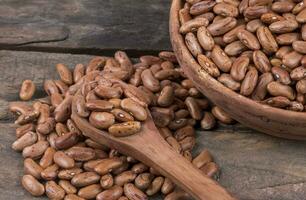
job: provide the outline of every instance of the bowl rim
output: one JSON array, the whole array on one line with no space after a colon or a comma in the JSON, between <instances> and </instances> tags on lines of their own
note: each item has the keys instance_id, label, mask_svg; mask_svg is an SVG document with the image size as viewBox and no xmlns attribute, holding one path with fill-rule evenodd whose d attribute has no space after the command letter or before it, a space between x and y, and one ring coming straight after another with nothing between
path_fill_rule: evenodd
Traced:
<instances>
[{"instance_id":1,"label":"bowl rim","mask_svg":"<svg viewBox=\"0 0 306 200\"><path fill-rule=\"evenodd\" d=\"M250 106L262 113L263 117L267 117L267 114L273 116L273 118L282 117L289 118L298 122L301 121L301 123L306 123L306 112L299 112L277 108L267 105L260 103L242 95L233 91L225 86L214 78L209 75L205 70L202 70L197 72L199 78L212 83L208 84L214 88L211 89L216 91L221 90L225 95L227 97L234 101L240 101L238 102L245 106ZM191 70L195 73L195 68L201 69L202 68L191 54L187 48L184 41L183 35L181 35L179 31L180 23L178 17L178 12L182 7L182 0L172 0L172 3L170 12L169 29L171 41L173 48L174 52L180 55L177 58L182 68L187 67L193 66ZM305 134L289 134L296 136L306 138L306 128L305 130ZM280 138L284 136L284 134L280 134ZM203 92L205 96L209 96L204 92ZM227 113L231 116L231 113ZM271 134L274 135L278 134Z\"/></svg>"}]
</instances>

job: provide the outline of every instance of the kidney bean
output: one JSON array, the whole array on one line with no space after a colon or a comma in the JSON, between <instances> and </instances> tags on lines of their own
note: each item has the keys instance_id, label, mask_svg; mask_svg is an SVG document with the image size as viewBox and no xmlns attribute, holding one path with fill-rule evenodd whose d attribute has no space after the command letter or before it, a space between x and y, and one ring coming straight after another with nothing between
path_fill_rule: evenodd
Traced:
<instances>
[{"instance_id":1,"label":"kidney bean","mask_svg":"<svg viewBox=\"0 0 306 200\"><path fill-rule=\"evenodd\" d=\"M139 132L141 128L141 123L137 121L128 121L130 122L126 122L114 124L109 127L108 130L110 134L116 137L123 137L135 134Z\"/></svg>"},{"instance_id":2,"label":"kidney bean","mask_svg":"<svg viewBox=\"0 0 306 200\"><path fill-rule=\"evenodd\" d=\"M195 15L199 15L207 12L211 10L212 10L216 3L216 2L212 0L207 0L209 1L200 1L196 3L193 4L190 8L190 14Z\"/></svg>"},{"instance_id":3,"label":"kidney bean","mask_svg":"<svg viewBox=\"0 0 306 200\"><path fill-rule=\"evenodd\" d=\"M221 71L225 72L229 72L231 68L232 64L232 62L231 60L225 53L218 45L215 45L213 49L211 54L211 58L213 61Z\"/></svg>"},{"instance_id":4,"label":"kidney bean","mask_svg":"<svg viewBox=\"0 0 306 200\"><path fill-rule=\"evenodd\" d=\"M136 187L135 186L134 184L129 183L124 185L124 193L127 198L128 196L128 199L133 200L147 200L148 198L143 192Z\"/></svg>"},{"instance_id":5,"label":"kidney bean","mask_svg":"<svg viewBox=\"0 0 306 200\"><path fill-rule=\"evenodd\" d=\"M48 198L53 199L63 199L65 196L65 192L62 187L57 184L53 181L50 181L46 182L46 196L47 194Z\"/></svg>"},{"instance_id":6,"label":"kidney bean","mask_svg":"<svg viewBox=\"0 0 306 200\"><path fill-rule=\"evenodd\" d=\"M242 81L244 78L246 74L250 61L250 59L246 56L240 56L234 61L232 66L231 69L230 74L232 78L236 81Z\"/></svg>"},{"instance_id":7,"label":"kidney bean","mask_svg":"<svg viewBox=\"0 0 306 200\"><path fill-rule=\"evenodd\" d=\"M35 92L35 88L36 90L34 83L30 80L24 80L21 87L19 94L20 99L25 101L30 100L33 96Z\"/></svg>"},{"instance_id":8,"label":"kidney bean","mask_svg":"<svg viewBox=\"0 0 306 200\"><path fill-rule=\"evenodd\" d=\"M41 166L36 163L33 159L29 158L28 158L24 160L24 174L28 174L31 175L37 179L40 179L41 177L41 173L43 170Z\"/></svg>"},{"instance_id":9,"label":"kidney bean","mask_svg":"<svg viewBox=\"0 0 306 200\"><path fill-rule=\"evenodd\" d=\"M30 146L34 144L35 142L36 144L37 138L37 134L31 131L28 132L23 135L12 144L12 148L16 151L21 151L28 146Z\"/></svg>"},{"instance_id":10,"label":"kidney bean","mask_svg":"<svg viewBox=\"0 0 306 200\"><path fill-rule=\"evenodd\" d=\"M290 86L284 85L278 82L273 81L267 85L267 89L269 93L273 96L282 96L286 97L291 100L294 100L296 96L293 90Z\"/></svg>"},{"instance_id":11,"label":"kidney bean","mask_svg":"<svg viewBox=\"0 0 306 200\"><path fill-rule=\"evenodd\" d=\"M227 18L221 19L219 21L211 23L207 28L211 35L214 36L218 36L223 34L233 29L237 24L237 20L235 18L229 17L225 17Z\"/></svg>"},{"instance_id":12,"label":"kidney bean","mask_svg":"<svg viewBox=\"0 0 306 200\"><path fill-rule=\"evenodd\" d=\"M45 189L44 186L31 175L24 175L22 178L22 186L29 192L34 196L41 196L45 193Z\"/></svg>"},{"instance_id":13,"label":"kidney bean","mask_svg":"<svg viewBox=\"0 0 306 200\"><path fill-rule=\"evenodd\" d=\"M275 80L278 81L283 84L288 85L291 83L291 79L289 73L284 69L280 67L273 67L271 71L273 75Z\"/></svg>"},{"instance_id":14,"label":"kidney bean","mask_svg":"<svg viewBox=\"0 0 306 200\"><path fill-rule=\"evenodd\" d=\"M209 23L209 21L205 18L196 18L191 20L190 20L184 23L180 28L180 33L185 34L189 32L197 31L196 30L201 27L206 27Z\"/></svg>"},{"instance_id":15,"label":"kidney bean","mask_svg":"<svg viewBox=\"0 0 306 200\"><path fill-rule=\"evenodd\" d=\"M211 162L208 163L202 167L200 168L202 172L208 176L209 177L211 177L218 172L219 168L216 164L217 163Z\"/></svg>"},{"instance_id":16,"label":"kidney bean","mask_svg":"<svg viewBox=\"0 0 306 200\"><path fill-rule=\"evenodd\" d=\"M120 198L122 196L123 192L123 188L119 186L115 186L117 185L114 186L109 189L105 190L97 195L96 198L98 200L116 200Z\"/></svg>"},{"instance_id":17,"label":"kidney bean","mask_svg":"<svg viewBox=\"0 0 306 200\"><path fill-rule=\"evenodd\" d=\"M251 6L246 8L243 13L245 17L249 19L253 19L260 18L260 16L269 11L268 7L264 5L254 5L256 6Z\"/></svg>"},{"instance_id":18,"label":"kidney bean","mask_svg":"<svg viewBox=\"0 0 306 200\"><path fill-rule=\"evenodd\" d=\"M218 77L218 81L225 85L227 87L235 91L238 91L240 89L241 85L240 83L235 81L229 74L224 74L226 73L222 74L220 75L222 76Z\"/></svg>"},{"instance_id":19,"label":"kidney bean","mask_svg":"<svg viewBox=\"0 0 306 200\"><path fill-rule=\"evenodd\" d=\"M214 126L215 128L216 121L213 115L209 112L204 112L203 117L203 119L201 121L201 128L205 130L209 130L213 128Z\"/></svg>"},{"instance_id":20,"label":"kidney bean","mask_svg":"<svg viewBox=\"0 0 306 200\"><path fill-rule=\"evenodd\" d=\"M44 169L41 173L41 177L45 180L55 180L57 178L58 174L59 166L55 164L54 164L52 165L51 165Z\"/></svg>"},{"instance_id":21,"label":"kidney bean","mask_svg":"<svg viewBox=\"0 0 306 200\"><path fill-rule=\"evenodd\" d=\"M204 50L208 51L212 50L215 44L213 37L211 36L209 32L205 26L201 26L203 27L198 28L197 34L197 38L200 44Z\"/></svg>"},{"instance_id":22,"label":"kidney bean","mask_svg":"<svg viewBox=\"0 0 306 200\"><path fill-rule=\"evenodd\" d=\"M240 54L244 51L248 49L242 42L238 41L235 41L229 44L224 48L224 52L229 56L238 56Z\"/></svg>"},{"instance_id":23,"label":"kidney bean","mask_svg":"<svg viewBox=\"0 0 306 200\"><path fill-rule=\"evenodd\" d=\"M216 106L215 105L212 109L212 113L214 116L216 118L221 122L225 124L232 124L234 121L231 117L220 108Z\"/></svg>"},{"instance_id":24,"label":"kidney bean","mask_svg":"<svg viewBox=\"0 0 306 200\"><path fill-rule=\"evenodd\" d=\"M197 59L200 65L203 69L204 70L210 75L211 75L211 76L216 78L216 77L220 76L220 72L216 65L207 57L206 56L201 54L202 55L198 55Z\"/></svg>"},{"instance_id":25,"label":"kidney bean","mask_svg":"<svg viewBox=\"0 0 306 200\"><path fill-rule=\"evenodd\" d=\"M73 146L65 151L66 154L72 158L77 161L87 161L93 159L95 157L95 153L93 149L88 147L81 147Z\"/></svg>"},{"instance_id":26,"label":"kidney bean","mask_svg":"<svg viewBox=\"0 0 306 200\"><path fill-rule=\"evenodd\" d=\"M306 79L301 79L303 80L299 80L296 85L296 90L297 92L302 94L306 94Z\"/></svg>"}]
</instances>

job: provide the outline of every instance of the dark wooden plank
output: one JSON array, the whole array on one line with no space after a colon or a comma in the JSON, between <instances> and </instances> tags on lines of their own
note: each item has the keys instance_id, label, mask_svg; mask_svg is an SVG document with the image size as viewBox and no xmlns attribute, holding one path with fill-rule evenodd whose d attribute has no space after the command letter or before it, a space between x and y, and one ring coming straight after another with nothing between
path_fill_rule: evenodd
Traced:
<instances>
[{"instance_id":1,"label":"dark wooden plank","mask_svg":"<svg viewBox=\"0 0 306 200\"><path fill-rule=\"evenodd\" d=\"M2 0L0 6L0 48L29 49L63 52L75 52L82 53L103 52L110 49L125 49L133 52L142 51L153 51L171 48L168 31L168 12L170 8L170 0L118 0L114 1L110 0L92 0L88 1L76 0L51 1L45 0L29 0L25 1L13 0Z\"/></svg>"}]
</instances>

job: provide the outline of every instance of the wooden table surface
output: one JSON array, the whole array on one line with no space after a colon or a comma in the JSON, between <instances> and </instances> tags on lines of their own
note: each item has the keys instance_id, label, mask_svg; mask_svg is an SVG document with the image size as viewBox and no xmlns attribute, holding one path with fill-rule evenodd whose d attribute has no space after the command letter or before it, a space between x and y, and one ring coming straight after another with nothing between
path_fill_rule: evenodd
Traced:
<instances>
[{"instance_id":1,"label":"wooden table surface","mask_svg":"<svg viewBox=\"0 0 306 200\"><path fill-rule=\"evenodd\" d=\"M23 79L32 79L38 87L37 97L43 97L42 83L45 78L56 78L55 64L61 62L73 67L77 63L86 63L94 55L112 55L116 49L125 49L131 57L147 54L155 54L160 50L167 50L171 49L168 32L168 13L170 6L170 0L86 0L63 0L59 1L35 0L20 1L16 0L0 0L0 141L0 200L23 200L34 199L20 187L20 182L23 169L21 155L11 150L10 146L14 139L14 133L13 116L8 112L7 107L9 101L18 100L18 90ZM222 167L219 182L241 200L306 200L306 142L291 141L270 137L237 124L232 126L220 125L212 131L204 131L198 130L198 144L195 153L204 148L211 150L215 157L216 162ZM160 200L162 197L154 197L153 200Z\"/></svg>"}]
</instances>

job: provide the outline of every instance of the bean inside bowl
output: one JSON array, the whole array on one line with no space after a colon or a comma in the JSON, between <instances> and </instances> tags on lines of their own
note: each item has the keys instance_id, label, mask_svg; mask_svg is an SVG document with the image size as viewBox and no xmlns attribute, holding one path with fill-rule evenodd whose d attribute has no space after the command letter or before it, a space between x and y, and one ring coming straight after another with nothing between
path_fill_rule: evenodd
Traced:
<instances>
[{"instance_id":1,"label":"bean inside bowl","mask_svg":"<svg viewBox=\"0 0 306 200\"><path fill-rule=\"evenodd\" d=\"M187 76L193 81L197 88L213 102L227 112L232 117L243 124L268 134L289 139L306 139L306 116L303 99L305 95L299 84L304 86L305 77L293 78L292 74L294 70L304 69L303 62L304 53L302 52L303 34L304 4L297 2L289 2L291 8L285 3L270 1L221 1L191 1L173 0L170 16L170 32L172 44L178 60ZM289 33L298 37L291 37L292 43L282 45L279 41L279 37ZM264 75L267 83L262 86L266 91L266 95L254 93L260 85L258 84ZM244 74L232 67L236 63L236 68L246 65ZM289 53L284 50L280 56L279 50L285 46L291 47ZM228 34L235 29L239 29L232 37L225 38L231 34ZM282 73L289 73L290 83L284 77ZM262 35L268 35L269 42L265 43ZM275 43L271 41L271 34L275 39ZM263 24L258 26L255 22ZM300 7L300 11L295 11ZM223 40L226 38L228 43Z\"/></svg>"}]
</instances>

